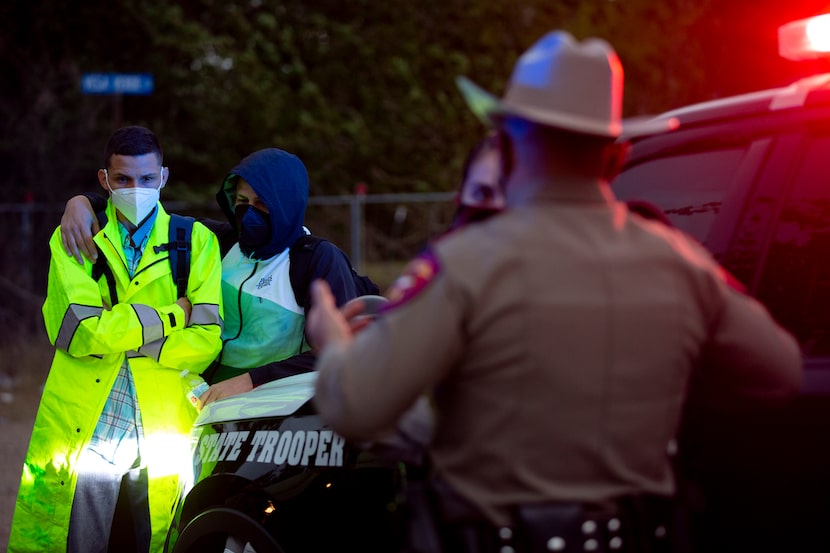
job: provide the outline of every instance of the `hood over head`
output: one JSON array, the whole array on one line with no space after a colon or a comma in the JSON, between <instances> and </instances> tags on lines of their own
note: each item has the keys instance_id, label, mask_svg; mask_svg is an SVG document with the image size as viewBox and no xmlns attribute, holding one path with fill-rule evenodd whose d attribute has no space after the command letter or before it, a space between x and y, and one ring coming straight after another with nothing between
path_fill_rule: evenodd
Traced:
<instances>
[{"instance_id":1,"label":"hood over head","mask_svg":"<svg viewBox=\"0 0 830 553\"><path fill-rule=\"evenodd\" d=\"M276 148L268 148L253 153L247 156L229 172L216 196L218 203L238 234L239 230L234 212L236 182L240 178L244 179L268 207L271 230L269 243L256 249L251 255L259 259L266 259L278 254L291 245L304 233L303 226L309 191L309 181L306 167L297 156Z\"/></svg>"}]
</instances>

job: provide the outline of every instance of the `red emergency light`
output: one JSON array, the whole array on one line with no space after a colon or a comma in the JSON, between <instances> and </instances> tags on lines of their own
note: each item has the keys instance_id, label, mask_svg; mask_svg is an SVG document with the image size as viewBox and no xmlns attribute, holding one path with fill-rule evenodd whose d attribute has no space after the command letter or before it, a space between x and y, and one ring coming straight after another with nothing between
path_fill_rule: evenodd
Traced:
<instances>
[{"instance_id":1,"label":"red emergency light","mask_svg":"<svg viewBox=\"0 0 830 553\"><path fill-rule=\"evenodd\" d=\"M821 58L830 58L830 13L791 22L779 27L778 37L779 53L782 57L792 60L801 60Z\"/></svg>"}]
</instances>

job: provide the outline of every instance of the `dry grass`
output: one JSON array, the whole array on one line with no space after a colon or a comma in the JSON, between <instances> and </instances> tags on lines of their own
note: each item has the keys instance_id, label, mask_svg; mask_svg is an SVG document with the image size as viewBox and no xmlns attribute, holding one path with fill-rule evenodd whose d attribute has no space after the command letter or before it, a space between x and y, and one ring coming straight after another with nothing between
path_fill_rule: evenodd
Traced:
<instances>
[{"instance_id":1,"label":"dry grass","mask_svg":"<svg viewBox=\"0 0 830 553\"><path fill-rule=\"evenodd\" d=\"M406 262L377 262L373 263L367 262L360 272L370 277L379 287L382 294L392 284L406 264Z\"/></svg>"}]
</instances>

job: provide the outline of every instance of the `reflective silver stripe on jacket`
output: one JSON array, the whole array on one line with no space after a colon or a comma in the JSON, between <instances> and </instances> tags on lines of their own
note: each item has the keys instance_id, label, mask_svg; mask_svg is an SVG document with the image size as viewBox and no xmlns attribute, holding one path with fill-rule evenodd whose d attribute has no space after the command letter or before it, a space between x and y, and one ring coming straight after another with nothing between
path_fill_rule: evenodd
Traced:
<instances>
[{"instance_id":1,"label":"reflective silver stripe on jacket","mask_svg":"<svg viewBox=\"0 0 830 553\"><path fill-rule=\"evenodd\" d=\"M189 323L191 325L219 325L221 329L223 323L219 315L219 309L217 304L198 304L193 306ZM127 357L131 358L144 356L152 359L158 362L159 361L162 348L168 337L161 337L161 338L145 344L136 350L127 353ZM133 307L140 307L135 305Z\"/></svg>"},{"instance_id":2,"label":"reflective silver stripe on jacket","mask_svg":"<svg viewBox=\"0 0 830 553\"><path fill-rule=\"evenodd\" d=\"M189 325L218 325L221 329L223 322L219 314L219 306L215 304L194 304L192 308Z\"/></svg>"},{"instance_id":3,"label":"reflective silver stripe on jacket","mask_svg":"<svg viewBox=\"0 0 830 553\"><path fill-rule=\"evenodd\" d=\"M64 315L55 345L57 347L64 350L68 350L71 341L81 322L87 318L100 316L103 311L103 307L90 306L75 304L71 304Z\"/></svg>"},{"instance_id":4,"label":"reflective silver stripe on jacket","mask_svg":"<svg viewBox=\"0 0 830 553\"><path fill-rule=\"evenodd\" d=\"M146 343L139 348L137 352L140 355L146 356L158 362L160 357L160 353L163 345L167 338L167 336L149 343Z\"/></svg>"},{"instance_id":5,"label":"reflective silver stripe on jacket","mask_svg":"<svg viewBox=\"0 0 830 553\"><path fill-rule=\"evenodd\" d=\"M132 307L136 313L142 326L143 334L142 343L147 344L160 339L164 337L164 330L162 321L157 311L149 306L141 304L132 304Z\"/></svg>"}]
</instances>

